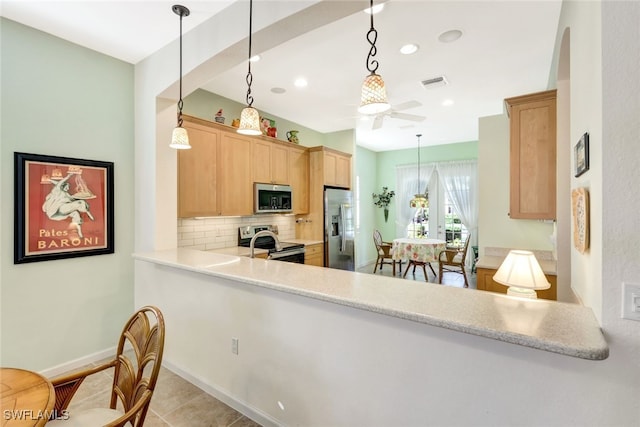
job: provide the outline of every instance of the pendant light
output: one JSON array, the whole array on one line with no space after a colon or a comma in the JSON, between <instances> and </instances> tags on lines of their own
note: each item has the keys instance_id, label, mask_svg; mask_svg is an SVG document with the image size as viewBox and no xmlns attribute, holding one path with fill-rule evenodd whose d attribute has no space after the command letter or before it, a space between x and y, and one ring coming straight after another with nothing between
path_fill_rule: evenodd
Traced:
<instances>
[{"instance_id":1,"label":"pendant light","mask_svg":"<svg viewBox=\"0 0 640 427\"><path fill-rule=\"evenodd\" d=\"M190 12L189 9L181 5L173 5L172 9L174 13L180 16L180 37L179 41L180 47L180 64L179 95L177 119L177 125L172 134L172 139L170 145L171 148L178 149L190 149L188 134L185 128L182 127L183 120L182 115L183 102L182 95L182 20L184 16L189 16Z\"/></svg>"},{"instance_id":2,"label":"pendant light","mask_svg":"<svg viewBox=\"0 0 640 427\"><path fill-rule=\"evenodd\" d=\"M250 5L249 16L249 44L248 67L248 72L246 78L248 88L246 96L247 107L244 108L241 113L240 122L237 132L241 134L250 135L258 135L262 134L260 127L260 120L258 111L252 107L253 97L251 94L252 75L251 71L252 45L252 6L253 0L250 0L249 5Z\"/></svg>"},{"instance_id":3,"label":"pendant light","mask_svg":"<svg viewBox=\"0 0 640 427\"><path fill-rule=\"evenodd\" d=\"M414 197L410 201L410 208L428 208L428 196L425 194L419 193L414 195ZM418 187L420 187L420 140L421 134L417 134L418 142Z\"/></svg>"},{"instance_id":4,"label":"pendant light","mask_svg":"<svg viewBox=\"0 0 640 427\"><path fill-rule=\"evenodd\" d=\"M366 67L370 73L365 79L362 86L361 97L361 103L358 109L360 113L369 115L381 113L390 109L390 105L387 99L386 91L384 82L381 76L376 73L379 64L377 60L373 59L377 52L375 44L377 37L377 32L374 26L373 0L370 0L370 18L371 26L366 37L371 46L367 59Z\"/></svg>"}]
</instances>

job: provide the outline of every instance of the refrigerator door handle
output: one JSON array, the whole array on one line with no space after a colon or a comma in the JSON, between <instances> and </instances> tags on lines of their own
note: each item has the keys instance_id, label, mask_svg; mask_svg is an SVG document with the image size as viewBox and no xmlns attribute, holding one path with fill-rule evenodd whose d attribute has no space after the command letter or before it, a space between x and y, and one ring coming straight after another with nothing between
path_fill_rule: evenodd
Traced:
<instances>
[{"instance_id":1,"label":"refrigerator door handle","mask_svg":"<svg viewBox=\"0 0 640 427\"><path fill-rule=\"evenodd\" d=\"M341 237L340 249L341 253L346 251L346 224L345 220L346 214L346 205L342 203L339 207L340 225L341 230L340 231L340 239Z\"/></svg>"}]
</instances>

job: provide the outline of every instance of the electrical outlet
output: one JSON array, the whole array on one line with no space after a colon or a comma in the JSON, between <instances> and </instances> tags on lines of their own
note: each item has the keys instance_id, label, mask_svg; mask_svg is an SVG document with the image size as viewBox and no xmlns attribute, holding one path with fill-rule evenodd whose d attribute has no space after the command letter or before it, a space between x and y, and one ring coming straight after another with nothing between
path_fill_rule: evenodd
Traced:
<instances>
[{"instance_id":1,"label":"electrical outlet","mask_svg":"<svg viewBox=\"0 0 640 427\"><path fill-rule=\"evenodd\" d=\"M640 321L640 285L627 283L623 282L622 287L622 318L633 320Z\"/></svg>"},{"instance_id":2,"label":"electrical outlet","mask_svg":"<svg viewBox=\"0 0 640 427\"><path fill-rule=\"evenodd\" d=\"M238 346L239 342L238 338L232 338L232 346L231 350L233 354L238 355Z\"/></svg>"}]
</instances>

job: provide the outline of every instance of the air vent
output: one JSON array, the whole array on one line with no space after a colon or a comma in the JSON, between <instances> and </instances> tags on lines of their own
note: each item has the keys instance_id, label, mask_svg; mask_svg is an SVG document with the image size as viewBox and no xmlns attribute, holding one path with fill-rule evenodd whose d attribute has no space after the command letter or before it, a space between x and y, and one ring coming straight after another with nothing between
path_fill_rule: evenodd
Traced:
<instances>
[{"instance_id":1,"label":"air vent","mask_svg":"<svg viewBox=\"0 0 640 427\"><path fill-rule=\"evenodd\" d=\"M444 86L448 84L448 82L445 76L440 76L438 77L432 78L424 80L421 81L422 86L425 88L434 88Z\"/></svg>"}]
</instances>

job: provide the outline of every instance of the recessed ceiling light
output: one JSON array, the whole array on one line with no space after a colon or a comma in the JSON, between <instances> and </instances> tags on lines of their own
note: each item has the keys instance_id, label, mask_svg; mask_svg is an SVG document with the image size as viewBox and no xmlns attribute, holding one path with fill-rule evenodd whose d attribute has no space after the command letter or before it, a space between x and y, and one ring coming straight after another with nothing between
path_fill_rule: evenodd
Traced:
<instances>
[{"instance_id":1,"label":"recessed ceiling light","mask_svg":"<svg viewBox=\"0 0 640 427\"><path fill-rule=\"evenodd\" d=\"M294 82L294 84L295 86L300 88L305 87L308 85L308 81L304 78L302 77L298 77Z\"/></svg>"},{"instance_id":2,"label":"recessed ceiling light","mask_svg":"<svg viewBox=\"0 0 640 427\"><path fill-rule=\"evenodd\" d=\"M462 31L458 30L451 30L444 32L438 37L439 41L443 42L444 43L448 43L453 42L459 39L462 35Z\"/></svg>"},{"instance_id":3,"label":"recessed ceiling light","mask_svg":"<svg viewBox=\"0 0 640 427\"><path fill-rule=\"evenodd\" d=\"M255 55L253 56L248 60L251 62L256 62L260 60L261 58L261 56L259 55Z\"/></svg>"},{"instance_id":4,"label":"recessed ceiling light","mask_svg":"<svg viewBox=\"0 0 640 427\"><path fill-rule=\"evenodd\" d=\"M271 88L271 92L275 94L282 94L286 92L287 91L283 88L277 87L273 87L275 88Z\"/></svg>"},{"instance_id":5,"label":"recessed ceiling light","mask_svg":"<svg viewBox=\"0 0 640 427\"><path fill-rule=\"evenodd\" d=\"M401 54L409 55L415 53L419 48L420 47L416 44L410 43L411 44L407 44L403 45L400 49Z\"/></svg>"},{"instance_id":6,"label":"recessed ceiling light","mask_svg":"<svg viewBox=\"0 0 640 427\"><path fill-rule=\"evenodd\" d=\"M450 99L446 99L442 101L442 106L450 106L454 105L454 101Z\"/></svg>"},{"instance_id":7,"label":"recessed ceiling light","mask_svg":"<svg viewBox=\"0 0 640 427\"><path fill-rule=\"evenodd\" d=\"M364 11L365 13L370 14L374 14L374 15L380 12L384 9L385 4L383 3L379 3L381 4L374 5L373 8L366 8Z\"/></svg>"}]
</instances>

